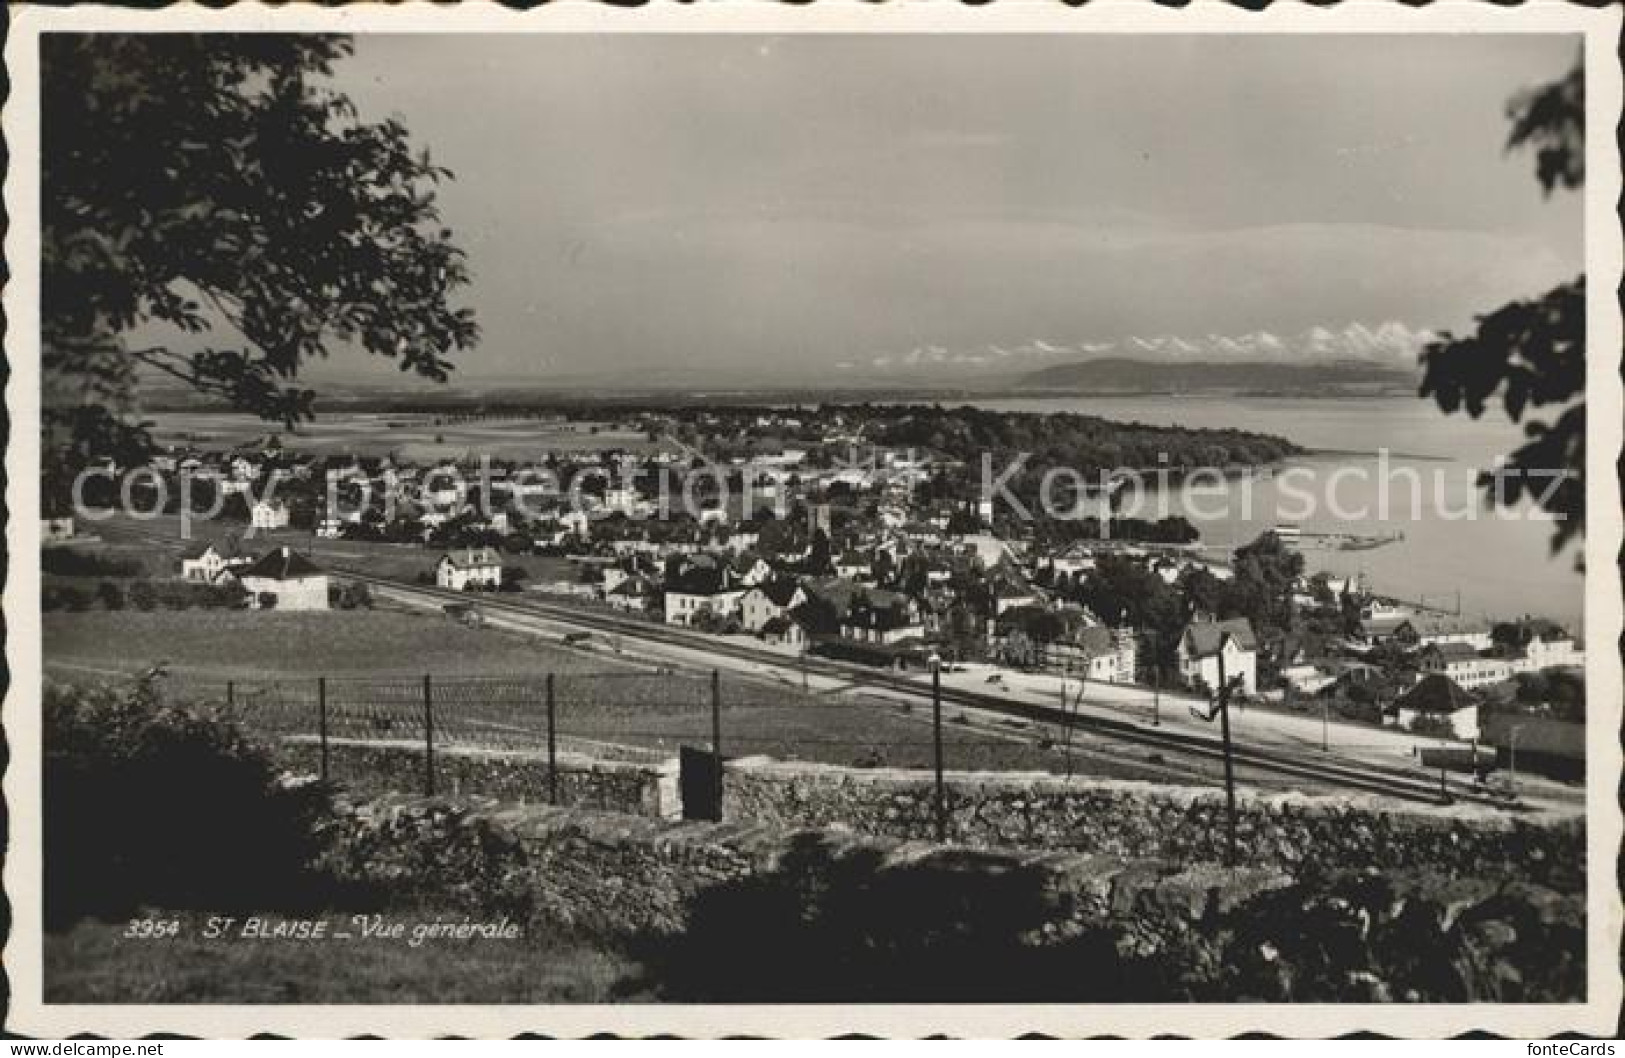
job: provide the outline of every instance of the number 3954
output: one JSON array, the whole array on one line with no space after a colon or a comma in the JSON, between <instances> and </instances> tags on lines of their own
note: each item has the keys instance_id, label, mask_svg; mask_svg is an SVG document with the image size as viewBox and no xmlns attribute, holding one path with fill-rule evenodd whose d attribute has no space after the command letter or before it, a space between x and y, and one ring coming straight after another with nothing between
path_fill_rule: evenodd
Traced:
<instances>
[{"instance_id":1,"label":"number 3954","mask_svg":"<svg viewBox=\"0 0 1625 1058\"><path fill-rule=\"evenodd\" d=\"M148 917L131 919L122 934L124 939L158 939L178 936L180 931L180 920Z\"/></svg>"}]
</instances>

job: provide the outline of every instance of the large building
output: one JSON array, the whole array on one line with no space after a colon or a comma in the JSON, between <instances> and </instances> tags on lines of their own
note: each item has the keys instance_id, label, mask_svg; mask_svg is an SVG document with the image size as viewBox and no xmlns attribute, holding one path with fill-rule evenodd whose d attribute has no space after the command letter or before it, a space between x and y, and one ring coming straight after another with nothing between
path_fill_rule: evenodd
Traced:
<instances>
[{"instance_id":1,"label":"large building","mask_svg":"<svg viewBox=\"0 0 1625 1058\"><path fill-rule=\"evenodd\" d=\"M270 551L240 572L237 577L248 594L250 607L291 611L328 610L329 576L303 556L284 546Z\"/></svg>"}]
</instances>

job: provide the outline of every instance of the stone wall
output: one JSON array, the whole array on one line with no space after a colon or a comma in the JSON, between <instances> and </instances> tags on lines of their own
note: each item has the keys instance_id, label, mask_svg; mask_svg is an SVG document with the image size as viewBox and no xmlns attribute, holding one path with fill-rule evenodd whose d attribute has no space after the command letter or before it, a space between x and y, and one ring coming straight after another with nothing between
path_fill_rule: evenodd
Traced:
<instances>
[{"instance_id":1,"label":"stone wall","mask_svg":"<svg viewBox=\"0 0 1625 1058\"><path fill-rule=\"evenodd\" d=\"M1364 795L1313 796L1238 791L1238 844L1246 863L1290 870L1424 867L1466 877L1518 877L1572 891L1584 885L1584 833L1581 823L1534 824L1480 807L1410 807ZM1067 850L1184 862L1216 862L1224 859L1227 817L1223 790L1047 774L949 772L945 779L949 841L970 845ZM789 829L842 825L864 833L914 841L935 837L934 781L931 773L894 769L859 769L749 757L727 762L724 785L724 818L730 821Z\"/></svg>"},{"instance_id":2,"label":"stone wall","mask_svg":"<svg viewBox=\"0 0 1625 1058\"><path fill-rule=\"evenodd\" d=\"M673 759L650 763L607 760L571 752L559 752L558 796L560 805L627 813L660 820L681 817L677 762ZM524 803L546 803L550 795L548 759L543 753L449 746L434 749L436 793L483 796ZM425 752L422 742L329 739L329 775L343 787L358 794L421 793L425 791ZM314 775L319 769L319 743L312 737L289 737L274 748L281 763L296 771Z\"/></svg>"},{"instance_id":3,"label":"stone wall","mask_svg":"<svg viewBox=\"0 0 1625 1058\"><path fill-rule=\"evenodd\" d=\"M1311 878L1265 867L1230 870L1117 855L975 849L861 836L839 829L784 832L760 825L673 823L575 810L398 797L351 807L334 825L328 865L341 880L406 901L516 918L534 933L577 935L625 952L645 969L637 988L672 1001L1565 1001L1584 995L1584 897L1490 876L1465 880L1417 870L1332 872Z\"/></svg>"},{"instance_id":4,"label":"stone wall","mask_svg":"<svg viewBox=\"0 0 1625 1058\"><path fill-rule=\"evenodd\" d=\"M1513 876L1570 891L1583 886L1585 863L1582 823L1531 823L1483 808L1407 806L1365 795L1271 794L1238 790L1238 845L1247 863L1291 871L1423 867L1459 876ZM946 778L949 841L965 845L1069 851L1190 863L1224 860L1226 816L1223 790L1037 773L948 772ZM933 776L925 771L851 768L749 757L726 763L723 816L730 822L788 830L841 826L870 836L927 841L936 835ZM629 813L654 819L681 818L677 760L625 762L560 752L559 804ZM436 791L542 804L549 798L548 765L544 754L449 746L435 751ZM329 748L331 776L358 794L424 793L424 755L421 743L334 739ZM313 738L284 739L278 750L290 767L309 774L317 770L317 747Z\"/></svg>"}]
</instances>

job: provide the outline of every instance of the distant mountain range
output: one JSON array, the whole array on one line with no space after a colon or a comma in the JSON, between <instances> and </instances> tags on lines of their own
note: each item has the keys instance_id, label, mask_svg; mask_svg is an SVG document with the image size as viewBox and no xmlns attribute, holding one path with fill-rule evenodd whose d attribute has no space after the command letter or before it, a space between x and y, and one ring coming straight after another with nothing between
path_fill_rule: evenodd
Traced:
<instances>
[{"instance_id":1,"label":"distant mountain range","mask_svg":"<svg viewBox=\"0 0 1625 1058\"><path fill-rule=\"evenodd\" d=\"M1224 389L1260 392L1305 391L1334 387L1383 388L1414 385L1416 371L1357 361L1309 363L1286 363L1271 361L1238 361L1230 362L1178 361L1112 357L1048 366L1020 377L1014 385L1021 390L1075 390L1133 392L1181 392Z\"/></svg>"},{"instance_id":2,"label":"distant mountain range","mask_svg":"<svg viewBox=\"0 0 1625 1058\"><path fill-rule=\"evenodd\" d=\"M891 380L928 378L939 382L974 377L1011 379L1043 365L1105 359L1218 364L1367 364L1414 373L1420 350L1437 336L1433 332L1413 329L1395 320L1374 327L1354 322L1338 330L1321 326L1284 336L1261 330L1237 336L1209 335L1194 337L1173 335L1131 336L1107 340L1064 341L1039 337L1016 343L993 343L979 347L951 349L940 345L923 345L902 353L885 353L864 361L844 361L835 366L847 375L884 377Z\"/></svg>"}]
</instances>

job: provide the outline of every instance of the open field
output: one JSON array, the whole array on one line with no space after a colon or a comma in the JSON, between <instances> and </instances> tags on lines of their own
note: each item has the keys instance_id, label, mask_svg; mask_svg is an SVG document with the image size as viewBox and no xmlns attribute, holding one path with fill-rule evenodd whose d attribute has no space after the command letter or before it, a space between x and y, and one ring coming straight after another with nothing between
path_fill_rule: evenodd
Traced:
<instances>
[{"instance_id":1,"label":"open field","mask_svg":"<svg viewBox=\"0 0 1625 1058\"><path fill-rule=\"evenodd\" d=\"M545 420L520 418L448 423L436 421L435 415L416 413L347 413L319 418L291 433L239 414L212 412L162 412L152 414L154 440L163 445L190 445L218 449L257 443L274 432L287 450L326 455L341 454L374 457L389 455L416 462L486 456L494 459L524 461L544 459L548 454L615 449L648 453L672 446L650 441L646 434L607 422Z\"/></svg>"},{"instance_id":2,"label":"open field","mask_svg":"<svg viewBox=\"0 0 1625 1058\"><path fill-rule=\"evenodd\" d=\"M613 952L549 938L430 940L415 948L402 941L366 940L289 941L236 938L202 939L204 917L184 914L179 938L129 940L121 937L128 923L85 920L64 933L47 934L43 940L47 1003L535 1003L636 1001L652 997L632 991L638 970L634 962ZM415 912L403 922L462 921L465 915ZM330 928L345 928L348 916L332 914Z\"/></svg>"},{"instance_id":3,"label":"open field","mask_svg":"<svg viewBox=\"0 0 1625 1058\"><path fill-rule=\"evenodd\" d=\"M218 610L45 613L43 634L46 668L64 673L132 673L164 660L171 672L191 682L238 680L295 680L314 676L463 675L543 675L548 672L602 671L615 667L614 659L585 653L494 628L473 629L431 612L381 609L306 613Z\"/></svg>"},{"instance_id":4,"label":"open field","mask_svg":"<svg viewBox=\"0 0 1625 1058\"><path fill-rule=\"evenodd\" d=\"M680 745L709 745L711 734L710 682L706 673L662 671L604 647L575 648L496 628L471 629L429 611L364 610L297 613L203 610L46 613L44 631L47 675L65 682L104 682L166 662L174 696L224 703L227 680L233 683L237 714L249 728L272 734L315 734L316 676L326 676L330 730L336 736L411 739L422 738L422 675L432 675L437 740L447 744L541 750L546 743L545 676L555 673L558 735L570 747L592 752L594 742L674 753ZM930 712L847 688L818 694L781 681L727 673L720 684L724 752L835 763L927 768L933 763ZM951 707L945 711L944 758L949 769L1066 771L1069 753L1059 734L1024 722L994 719ZM1071 765L1079 774L1170 780L1177 774L1148 754L1079 735L1070 746Z\"/></svg>"},{"instance_id":5,"label":"open field","mask_svg":"<svg viewBox=\"0 0 1625 1058\"><path fill-rule=\"evenodd\" d=\"M441 552L415 544L319 539L307 532L284 529L251 531L244 523L216 520L190 520L183 539L180 517L169 515L137 520L120 517L106 523L86 525L85 532L100 535L100 543L81 543L73 546L123 559L140 560L152 575L177 576L179 556L188 548L205 541L221 543L236 537L244 550L258 554L283 544L313 558L319 565L363 567L373 575L409 581L432 571ZM503 555L503 564L525 569L528 584L573 579L579 570L566 559L536 555ZM168 539L158 541L134 532L160 534Z\"/></svg>"}]
</instances>

